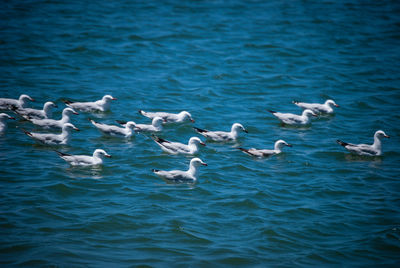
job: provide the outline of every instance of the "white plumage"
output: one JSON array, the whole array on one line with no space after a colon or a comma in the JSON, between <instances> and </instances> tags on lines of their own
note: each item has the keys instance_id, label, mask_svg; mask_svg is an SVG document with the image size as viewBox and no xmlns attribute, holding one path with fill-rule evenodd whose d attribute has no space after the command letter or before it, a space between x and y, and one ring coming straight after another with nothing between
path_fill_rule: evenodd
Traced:
<instances>
[{"instance_id":1,"label":"white plumage","mask_svg":"<svg viewBox=\"0 0 400 268\"><path fill-rule=\"evenodd\" d=\"M95 122L94 120L90 119L89 119L91 122L98 130L107 135L112 136L122 137L129 138L133 135L136 124L132 121L127 122L124 127L114 126L116 125L111 125Z\"/></svg>"},{"instance_id":2,"label":"white plumage","mask_svg":"<svg viewBox=\"0 0 400 268\"><path fill-rule=\"evenodd\" d=\"M34 101L34 99L29 96L25 94L21 94L18 100L16 99L4 98L0 98L0 108L1 110L8 109L25 108L27 103L27 101Z\"/></svg>"},{"instance_id":3,"label":"white plumage","mask_svg":"<svg viewBox=\"0 0 400 268\"><path fill-rule=\"evenodd\" d=\"M201 160L202 159L197 158L193 158L190 162L189 168L187 171L177 170L166 171L153 169L152 172L155 172L154 173L168 182L173 183L194 183L197 181L197 177L198 167L201 165L206 166L208 165Z\"/></svg>"},{"instance_id":4,"label":"white plumage","mask_svg":"<svg viewBox=\"0 0 400 268\"><path fill-rule=\"evenodd\" d=\"M62 117L60 120L50 119L29 119L29 121L36 125L47 129L51 128L55 128L59 129L63 127L65 123L69 123L71 122L70 117L72 114L78 115L77 111L76 113L72 108L67 107L66 109L65 107L62 113Z\"/></svg>"},{"instance_id":5,"label":"white plumage","mask_svg":"<svg viewBox=\"0 0 400 268\"><path fill-rule=\"evenodd\" d=\"M158 116L154 118L153 117L152 124L148 125L149 124L136 124L135 131L138 132L158 132L162 131L163 127L162 124L164 121L165 120Z\"/></svg>"},{"instance_id":6,"label":"white plumage","mask_svg":"<svg viewBox=\"0 0 400 268\"><path fill-rule=\"evenodd\" d=\"M5 133L8 127L7 120L10 119L14 119L15 121L15 118L8 115L9 114L4 113L0 113L0 134L4 133L4 131Z\"/></svg>"},{"instance_id":7,"label":"white plumage","mask_svg":"<svg viewBox=\"0 0 400 268\"><path fill-rule=\"evenodd\" d=\"M56 151L59 156L68 163L73 166L84 166L95 165L99 165L103 164L103 157L106 157L111 158L111 155L107 154L105 150L101 149L96 149L93 154L92 156L86 155L72 155Z\"/></svg>"},{"instance_id":8,"label":"white plumage","mask_svg":"<svg viewBox=\"0 0 400 268\"><path fill-rule=\"evenodd\" d=\"M148 118L153 119L156 117L160 117L167 123L180 123L185 121L189 121L194 122L190 113L186 111L183 111L177 114L164 112L146 112L142 110L139 110L139 113Z\"/></svg>"},{"instance_id":9,"label":"white plumage","mask_svg":"<svg viewBox=\"0 0 400 268\"><path fill-rule=\"evenodd\" d=\"M86 112L104 112L109 110L110 104L112 100L116 100L116 98L115 98L110 95L106 95L100 100L99 100L92 102L74 102L66 100L64 101L66 105L74 109Z\"/></svg>"},{"instance_id":10,"label":"white plumage","mask_svg":"<svg viewBox=\"0 0 400 268\"><path fill-rule=\"evenodd\" d=\"M369 156L380 156L382 153L382 146L381 139L384 138L389 138L389 136L385 134L385 132L381 130L379 130L375 132L374 137L374 142L372 145L364 144L353 144L344 142L340 140L337 140L337 143L341 145L346 149L352 153L360 155Z\"/></svg>"},{"instance_id":11,"label":"white plumage","mask_svg":"<svg viewBox=\"0 0 400 268\"><path fill-rule=\"evenodd\" d=\"M43 109L23 108L19 108L14 110L15 112L26 119L47 119L51 118L52 114L52 108L57 106L55 103L51 102L46 102L43 107Z\"/></svg>"},{"instance_id":12,"label":"white plumage","mask_svg":"<svg viewBox=\"0 0 400 268\"><path fill-rule=\"evenodd\" d=\"M231 132L217 131L211 131L194 127L194 128L197 132L205 137L210 140L221 142L233 141L237 139L239 135L239 131L244 131L242 132L248 133L248 132L242 125L238 123L234 123L231 128Z\"/></svg>"},{"instance_id":13,"label":"white plumage","mask_svg":"<svg viewBox=\"0 0 400 268\"><path fill-rule=\"evenodd\" d=\"M237 148L240 150L249 155L256 157L267 157L281 153L284 146L292 147L293 146L289 144L283 140L279 140L275 142L273 150L267 149L261 149L249 148L251 149Z\"/></svg>"},{"instance_id":14,"label":"white plumage","mask_svg":"<svg viewBox=\"0 0 400 268\"><path fill-rule=\"evenodd\" d=\"M60 144L68 144L70 140L71 132L71 130L75 130L78 131L80 130L73 125L73 124L69 123L65 123L62 128L62 132L60 134L46 133L38 133L26 131L24 130L25 134L26 134L30 137L45 144L53 145Z\"/></svg>"},{"instance_id":15,"label":"white plumage","mask_svg":"<svg viewBox=\"0 0 400 268\"><path fill-rule=\"evenodd\" d=\"M309 109L305 109L301 115L298 115L290 113L283 113L272 111L268 111L271 113L276 117L282 122L285 124L292 125L305 125L310 124L311 120L310 116L317 116L314 112Z\"/></svg>"},{"instance_id":16,"label":"white plumage","mask_svg":"<svg viewBox=\"0 0 400 268\"><path fill-rule=\"evenodd\" d=\"M188 144L185 144L177 142L171 142L153 135L152 137L155 142L159 145L162 150L170 154L184 154L191 155L196 154L199 150L199 144L205 146L205 142L204 144L198 137L191 137L189 140Z\"/></svg>"},{"instance_id":17,"label":"white plumage","mask_svg":"<svg viewBox=\"0 0 400 268\"><path fill-rule=\"evenodd\" d=\"M326 100L325 103L321 104L317 103L309 103L293 101L294 104L303 109L309 109L313 111L315 113L327 114L331 114L334 113L332 106L339 107L333 100Z\"/></svg>"}]
</instances>

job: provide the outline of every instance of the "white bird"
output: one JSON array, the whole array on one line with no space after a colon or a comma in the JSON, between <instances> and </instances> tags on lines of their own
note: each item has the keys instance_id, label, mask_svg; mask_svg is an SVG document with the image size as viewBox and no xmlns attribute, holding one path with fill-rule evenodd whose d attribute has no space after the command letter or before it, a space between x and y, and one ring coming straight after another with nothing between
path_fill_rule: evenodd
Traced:
<instances>
[{"instance_id":1,"label":"white bird","mask_svg":"<svg viewBox=\"0 0 400 268\"><path fill-rule=\"evenodd\" d=\"M134 130L137 132L158 132L162 131L163 128L162 123L166 121L160 117L156 117L152 119L152 124L136 124ZM120 121L116 121L123 125L126 123L121 121Z\"/></svg>"},{"instance_id":2,"label":"white bird","mask_svg":"<svg viewBox=\"0 0 400 268\"><path fill-rule=\"evenodd\" d=\"M92 124L100 131L105 134L111 136L117 136L122 137L129 138L133 135L136 124L132 121L126 122L125 127L121 127L113 125L109 125L101 123L95 122L94 120L90 119L89 119Z\"/></svg>"},{"instance_id":3,"label":"white bird","mask_svg":"<svg viewBox=\"0 0 400 268\"><path fill-rule=\"evenodd\" d=\"M326 100L324 104L314 103L307 103L295 101L293 101L294 104L303 109L309 109L313 111L315 113L321 113L330 114L334 113L332 106L339 107L333 100L329 99L330 100Z\"/></svg>"},{"instance_id":4,"label":"white bird","mask_svg":"<svg viewBox=\"0 0 400 268\"><path fill-rule=\"evenodd\" d=\"M86 112L104 112L109 110L111 100L118 100L110 95L106 95L100 100L99 100L92 102L73 102L68 100L64 100L67 106L68 106L74 109Z\"/></svg>"},{"instance_id":5,"label":"white bird","mask_svg":"<svg viewBox=\"0 0 400 268\"><path fill-rule=\"evenodd\" d=\"M220 142L232 141L237 139L239 135L239 130L246 132L244 133L248 133L248 132L242 125L238 123L234 123L231 128L231 132L217 131L211 131L194 127L195 130L200 134L207 138L207 139L215 141Z\"/></svg>"},{"instance_id":6,"label":"white bird","mask_svg":"<svg viewBox=\"0 0 400 268\"><path fill-rule=\"evenodd\" d=\"M309 116L317 116L312 110L308 109L305 109L301 115L298 115L290 113L283 113L272 111L268 111L271 113L281 121L286 124L291 125L305 125L309 124L311 120Z\"/></svg>"},{"instance_id":7,"label":"white bird","mask_svg":"<svg viewBox=\"0 0 400 268\"><path fill-rule=\"evenodd\" d=\"M185 111L183 111L177 114L170 113L164 112L146 112L142 110L139 110L139 113L148 118L153 119L156 117L161 117L167 123L179 123L189 120L187 121L195 122L192 118L191 114L189 112Z\"/></svg>"},{"instance_id":8,"label":"white bird","mask_svg":"<svg viewBox=\"0 0 400 268\"><path fill-rule=\"evenodd\" d=\"M78 115L77 111L76 113L72 108L67 107L66 109L65 107L62 113L62 117L60 120L50 119L29 119L29 121L36 125L47 129L51 128L55 128L59 129L63 127L65 123L70 123L70 116L73 114Z\"/></svg>"},{"instance_id":9,"label":"white bird","mask_svg":"<svg viewBox=\"0 0 400 268\"><path fill-rule=\"evenodd\" d=\"M20 115L26 119L32 118L33 119L47 119L51 118L52 114L52 108L54 107L58 107L55 103L51 102L46 102L44 105L42 110L38 109L28 108L18 108L14 110L16 113Z\"/></svg>"},{"instance_id":10,"label":"white bird","mask_svg":"<svg viewBox=\"0 0 400 268\"><path fill-rule=\"evenodd\" d=\"M337 140L337 143L341 145L345 148L352 153L360 155L369 156L380 156L382 153L382 148L381 139L384 138L391 138L387 135L386 135L384 131L380 130L379 130L375 132L374 137L374 142L372 145L364 144L353 144L344 142L340 140Z\"/></svg>"},{"instance_id":11,"label":"white bird","mask_svg":"<svg viewBox=\"0 0 400 268\"><path fill-rule=\"evenodd\" d=\"M168 153L173 154L186 154L191 155L196 154L199 150L198 144L205 146L206 144L201 141L198 137L191 137L187 145L177 142L171 142L154 135L152 135L153 140L159 145L162 150Z\"/></svg>"},{"instance_id":12,"label":"white bird","mask_svg":"<svg viewBox=\"0 0 400 268\"><path fill-rule=\"evenodd\" d=\"M283 140L279 140L275 142L273 150L265 149L261 149L261 150L253 148L247 149L241 148L237 148L240 150L249 155L256 157L268 157L274 155L279 154L282 152L282 148L285 146L292 147L292 146L293 145L289 144Z\"/></svg>"},{"instance_id":13,"label":"white bird","mask_svg":"<svg viewBox=\"0 0 400 268\"><path fill-rule=\"evenodd\" d=\"M7 129L7 124L6 120L9 119L14 119L15 121L15 118L8 115L9 114L4 113L0 113L0 134L5 132Z\"/></svg>"},{"instance_id":14,"label":"white bird","mask_svg":"<svg viewBox=\"0 0 400 268\"><path fill-rule=\"evenodd\" d=\"M154 173L168 182L173 183L195 183L197 180L197 168L201 165L206 166L208 165L201 160L202 159L197 158L193 158L190 162L189 168L187 171L175 170L167 171L152 169Z\"/></svg>"},{"instance_id":15,"label":"white bird","mask_svg":"<svg viewBox=\"0 0 400 268\"><path fill-rule=\"evenodd\" d=\"M69 123L65 123L62 128L62 132L60 134L46 133L39 133L31 132L24 130L25 134L32 138L45 144L53 145L58 144L68 144L70 140L71 132L71 130L75 130L78 131L80 130L73 125L73 124Z\"/></svg>"},{"instance_id":16,"label":"white bird","mask_svg":"<svg viewBox=\"0 0 400 268\"><path fill-rule=\"evenodd\" d=\"M34 99L29 96L25 94L21 94L18 100L16 99L4 98L0 98L0 109L5 110L3 109L21 108L25 108L27 103L27 101L34 101Z\"/></svg>"},{"instance_id":17,"label":"white bird","mask_svg":"<svg viewBox=\"0 0 400 268\"><path fill-rule=\"evenodd\" d=\"M105 150L101 149L96 149L93 154L92 156L86 155L72 155L60 152L55 150L55 151L60 157L71 165L74 166L82 166L99 165L103 164L103 157L106 157L111 158L111 155L107 154Z\"/></svg>"}]
</instances>

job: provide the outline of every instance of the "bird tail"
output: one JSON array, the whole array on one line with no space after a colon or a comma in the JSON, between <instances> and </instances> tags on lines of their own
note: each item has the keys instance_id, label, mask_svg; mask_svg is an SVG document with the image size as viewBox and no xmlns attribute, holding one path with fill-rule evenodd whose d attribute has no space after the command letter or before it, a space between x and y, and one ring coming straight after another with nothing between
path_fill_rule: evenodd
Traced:
<instances>
[{"instance_id":1,"label":"bird tail","mask_svg":"<svg viewBox=\"0 0 400 268\"><path fill-rule=\"evenodd\" d=\"M342 146L344 147L348 145L349 144L340 140L335 141Z\"/></svg>"},{"instance_id":2,"label":"bird tail","mask_svg":"<svg viewBox=\"0 0 400 268\"><path fill-rule=\"evenodd\" d=\"M203 133L207 132L207 130L201 129L196 127L192 127L199 133Z\"/></svg>"},{"instance_id":3,"label":"bird tail","mask_svg":"<svg viewBox=\"0 0 400 268\"><path fill-rule=\"evenodd\" d=\"M273 114L277 112L276 111L270 110L267 111L271 113Z\"/></svg>"}]
</instances>

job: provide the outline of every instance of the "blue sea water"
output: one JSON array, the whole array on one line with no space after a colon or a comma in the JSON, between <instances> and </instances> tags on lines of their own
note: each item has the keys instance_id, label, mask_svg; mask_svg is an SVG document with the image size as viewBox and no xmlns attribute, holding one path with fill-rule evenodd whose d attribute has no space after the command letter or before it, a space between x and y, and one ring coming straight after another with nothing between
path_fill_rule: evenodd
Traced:
<instances>
[{"instance_id":1,"label":"blue sea water","mask_svg":"<svg viewBox=\"0 0 400 268\"><path fill-rule=\"evenodd\" d=\"M0 261L2 266L123 267L141 265L155 266L280 266L398 266L400 262L400 52L400 3L395 1L129 1L2 1L0 13L0 97L16 98L24 92L37 100L31 106L40 108L45 101L54 100L59 106L54 115L58 119L64 106L61 100L88 101L110 94L119 99L111 104L111 111L93 115L82 113L71 120L82 131L74 133L70 145L54 147L37 144L22 132L21 128L31 130L35 127L22 119L10 123L8 131L0 138ZM185 142L192 136L199 136L191 126L215 130L229 130L234 121L243 124L250 132L241 136L236 144L207 143L198 155L209 166L201 168L196 185L167 184L152 173L151 169L186 169L191 157L164 154L148 135L139 134L129 140L104 137L87 120L90 116L101 122L114 123L116 119L147 123L148 119L137 113L139 109L151 111L189 111L197 122L166 126L160 136L170 140ZM309 127L284 127L267 110L300 113L292 101L323 102L330 97L340 105L335 115L316 118ZM351 155L336 143L337 139L355 143L372 143L372 136L380 128L392 137L383 141L383 156L372 158ZM74 154L91 154L95 148L102 148L112 155L101 167L85 168L70 167L52 149ZM238 151L236 147L271 148L278 138L294 145L282 154L266 159L255 159Z\"/></svg>"}]
</instances>

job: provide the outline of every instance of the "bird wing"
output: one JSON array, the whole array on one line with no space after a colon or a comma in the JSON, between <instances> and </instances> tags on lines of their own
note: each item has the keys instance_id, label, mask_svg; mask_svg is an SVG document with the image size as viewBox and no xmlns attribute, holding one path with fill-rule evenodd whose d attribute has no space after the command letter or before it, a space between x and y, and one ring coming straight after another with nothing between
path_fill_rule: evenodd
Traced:
<instances>
[{"instance_id":1,"label":"bird wing","mask_svg":"<svg viewBox=\"0 0 400 268\"><path fill-rule=\"evenodd\" d=\"M353 145L355 144L349 144L344 147L351 152L361 155L374 156L378 154L378 150L377 152L371 145L363 144Z\"/></svg>"}]
</instances>

